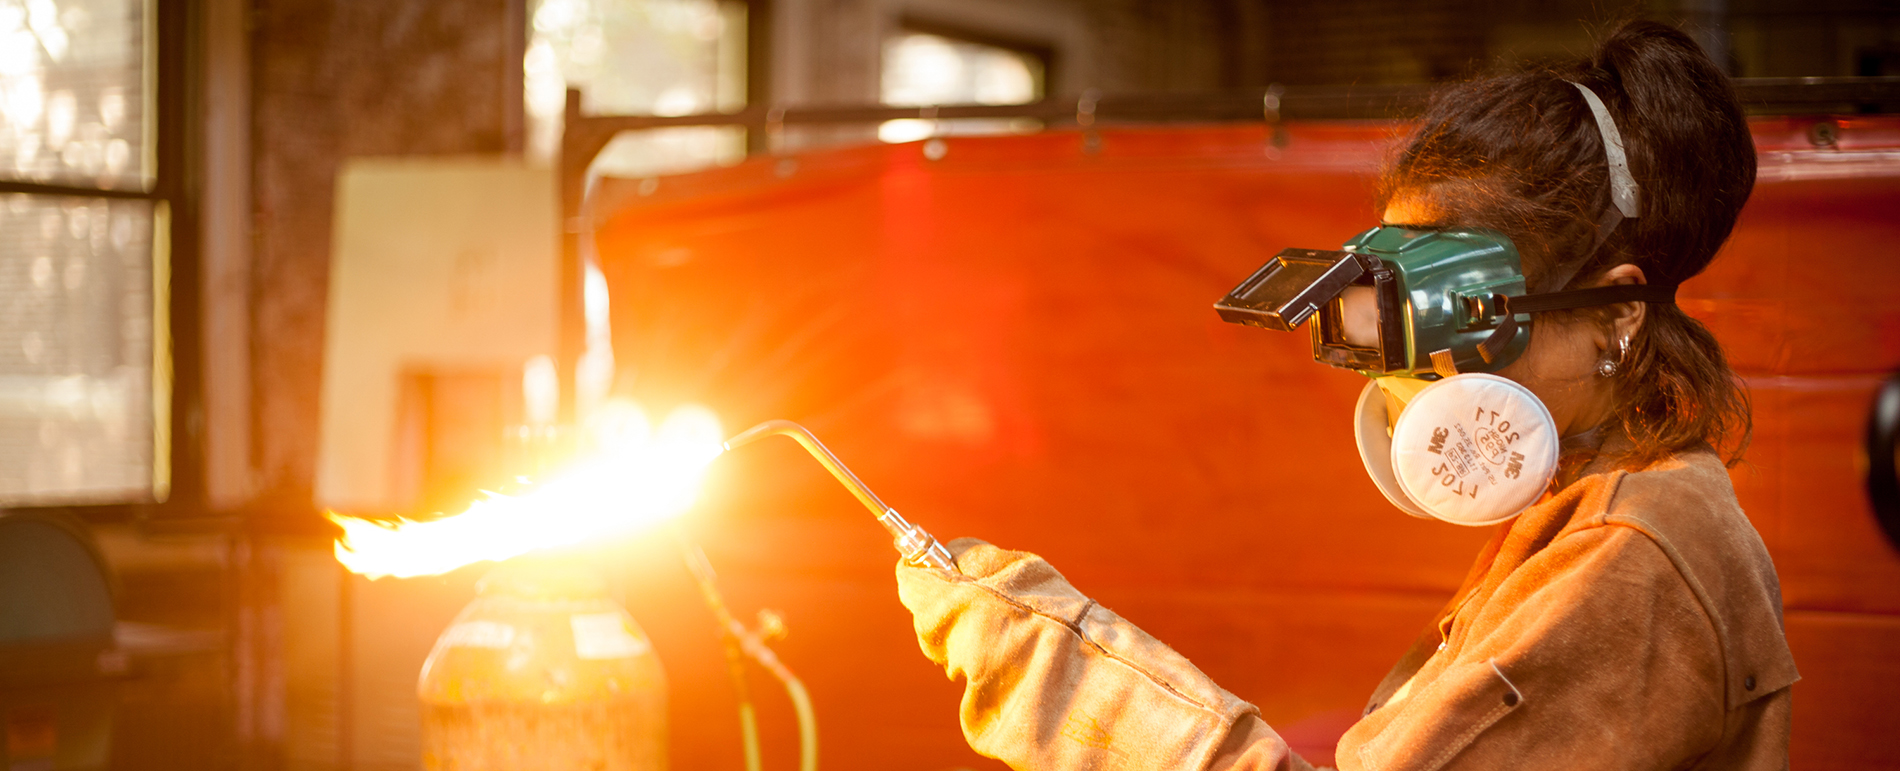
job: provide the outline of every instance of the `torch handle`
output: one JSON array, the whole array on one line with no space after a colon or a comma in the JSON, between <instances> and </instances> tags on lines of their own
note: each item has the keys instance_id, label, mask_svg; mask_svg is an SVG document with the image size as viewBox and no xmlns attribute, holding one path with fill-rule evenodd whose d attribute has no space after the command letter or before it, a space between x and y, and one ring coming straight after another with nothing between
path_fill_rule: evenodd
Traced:
<instances>
[{"instance_id":1,"label":"torch handle","mask_svg":"<svg viewBox=\"0 0 1900 771\"><path fill-rule=\"evenodd\" d=\"M948 551L929 533L907 521L893 509L886 505L806 428L792 421L776 419L758 424L725 441L725 449L729 451L770 435L784 435L792 438L800 444L868 509L876 516L878 521L893 537L893 544L908 563L918 567L931 567L953 572L958 571Z\"/></svg>"}]
</instances>

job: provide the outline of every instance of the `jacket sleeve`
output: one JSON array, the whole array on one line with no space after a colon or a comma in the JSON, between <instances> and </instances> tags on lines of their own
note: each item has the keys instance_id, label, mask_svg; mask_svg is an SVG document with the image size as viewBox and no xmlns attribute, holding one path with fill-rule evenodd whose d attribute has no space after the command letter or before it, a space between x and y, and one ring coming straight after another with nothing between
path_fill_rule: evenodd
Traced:
<instances>
[{"instance_id":1,"label":"jacket sleeve","mask_svg":"<svg viewBox=\"0 0 1900 771\"><path fill-rule=\"evenodd\" d=\"M1444 645L1407 684L1344 735L1336 758L1340 771L1520 768L1660 769L1690 767L1721 742L1725 720L1722 660L1712 623L1679 572L1655 543L1633 529L1606 525L1562 535L1498 586L1484 610L1454 624Z\"/></svg>"},{"instance_id":2,"label":"jacket sleeve","mask_svg":"<svg viewBox=\"0 0 1900 771\"><path fill-rule=\"evenodd\" d=\"M959 716L969 746L1018 770L1097 769L1198 769L1207 767L1238 720L1251 717L1253 768L1298 771L1311 769L1254 716L1255 708L1222 689L1172 649L1078 592L1055 570L1034 554L1003 550L979 541L964 538L949 544L961 574L897 565L900 597L911 612L923 654L966 683Z\"/></svg>"}]
</instances>

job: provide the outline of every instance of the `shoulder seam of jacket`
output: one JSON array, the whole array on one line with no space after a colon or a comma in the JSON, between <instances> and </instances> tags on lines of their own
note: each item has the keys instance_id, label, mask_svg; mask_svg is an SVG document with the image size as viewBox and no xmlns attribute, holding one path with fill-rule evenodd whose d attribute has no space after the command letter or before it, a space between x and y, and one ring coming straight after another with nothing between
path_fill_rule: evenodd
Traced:
<instances>
[{"instance_id":1,"label":"shoulder seam of jacket","mask_svg":"<svg viewBox=\"0 0 1900 771\"><path fill-rule=\"evenodd\" d=\"M1679 580L1690 590L1717 640L1719 657L1722 665L1722 697L1720 706L1725 727L1730 709L1730 670L1734 663L1729 660L1730 640L1729 631L1713 607L1713 602L1706 590L1686 567L1686 561L1672 543L1648 522L1640 517L1631 515L1610 515L1606 514L1603 519L1605 527L1621 527L1641 534L1668 559Z\"/></svg>"},{"instance_id":2,"label":"shoulder seam of jacket","mask_svg":"<svg viewBox=\"0 0 1900 771\"><path fill-rule=\"evenodd\" d=\"M1591 531L1619 528L1640 534L1668 560L1679 582L1689 590L1716 640L1719 660L1722 668L1721 695L1717 707L1718 716L1723 726L1723 735L1728 735L1732 709L1729 704L1730 668L1728 637L1727 632L1712 610L1712 602L1703 587L1684 571L1683 560L1673 546L1641 518L1627 515L1608 515L1606 505L1606 514L1596 519L1596 524L1563 534L1552 542Z\"/></svg>"}]
</instances>

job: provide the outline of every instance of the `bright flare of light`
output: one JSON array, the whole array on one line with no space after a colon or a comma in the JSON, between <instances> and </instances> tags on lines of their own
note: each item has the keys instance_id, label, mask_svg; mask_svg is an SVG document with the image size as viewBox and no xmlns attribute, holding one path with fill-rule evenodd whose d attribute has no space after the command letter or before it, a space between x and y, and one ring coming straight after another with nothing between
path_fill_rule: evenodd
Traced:
<instances>
[{"instance_id":1,"label":"bright flare of light","mask_svg":"<svg viewBox=\"0 0 1900 771\"><path fill-rule=\"evenodd\" d=\"M520 496L491 493L460 514L427 521L403 520L393 524L332 514L327 516L345 530L334 546L335 557L349 570L375 578L385 576L408 577L443 573L475 562L504 560L538 549L576 545L600 537L627 533L657 524L678 515L694 503L706 468L723 451L723 435L717 417L703 407L685 406L674 411L651 436L644 434L645 420L623 416L632 436L606 438L596 456Z\"/></svg>"},{"instance_id":2,"label":"bright flare of light","mask_svg":"<svg viewBox=\"0 0 1900 771\"><path fill-rule=\"evenodd\" d=\"M880 123L878 130L878 138L885 143L900 143L917 141L929 138L935 131L934 121L915 119L896 119Z\"/></svg>"}]
</instances>

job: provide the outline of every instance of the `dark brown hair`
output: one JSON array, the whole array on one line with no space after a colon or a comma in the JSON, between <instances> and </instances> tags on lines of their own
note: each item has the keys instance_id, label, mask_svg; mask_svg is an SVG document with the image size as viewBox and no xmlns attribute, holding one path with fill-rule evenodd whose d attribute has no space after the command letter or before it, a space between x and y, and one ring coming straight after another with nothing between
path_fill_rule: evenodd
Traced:
<instances>
[{"instance_id":1,"label":"dark brown hair","mask_svg":"<svg viewBox=\"0 0 1900 771\"><path fill-rule=\"evenodd\" d=\"M1652 285L1676 285L1702 272L1726 239L1753 186L1757 163L1752 140L1730 81L1690 38L1674 28L1651 22L1631 22L1615 30L1589 58L1569 66L1516 73L1457 84L1437 93L1385 171L1379 188L1381 209L1398 193L1418 197L1446 223L1499 230L1511 238L1522 254L1529 290L1535 293L1583 286L1617 264L1636 264ZM1673 304L1651 303L1615 378L1616 420L1629 435L1639 455L1652 458L1705 443L1726 449L1731 463L1738 460L1750 434L1749 399L1709 331ZM1640 217L1623 221L1594 252L1600 214L1611 205L1604 145L1589 105L1567 80L1587 85L1605 103L1624 140L1631 172L1641 190ZM1538 314L1547 323L1563 313ZM1566 315L1591 317L1588 309Z\"/></svg>"}]
</instances>

